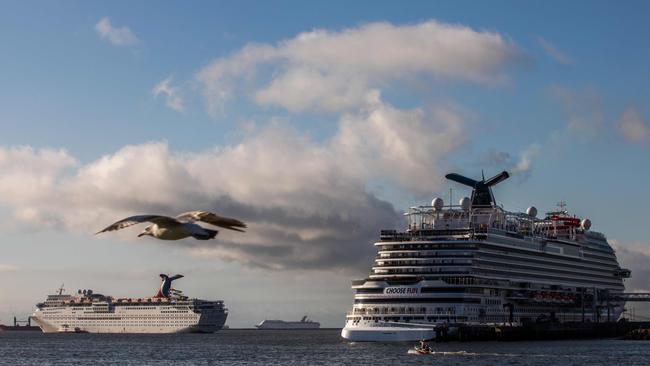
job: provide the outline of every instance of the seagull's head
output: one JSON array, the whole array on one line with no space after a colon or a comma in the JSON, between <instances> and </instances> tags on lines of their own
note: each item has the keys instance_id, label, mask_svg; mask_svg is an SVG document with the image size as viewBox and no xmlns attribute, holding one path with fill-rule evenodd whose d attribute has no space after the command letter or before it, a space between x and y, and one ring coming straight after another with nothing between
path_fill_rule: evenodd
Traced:
<instances>
[{"instance_id":1,"label":"seagull's head","mask_svg":"<svg viewBox=\"0 0 650 366\"><path fill-rule=\"evenodd\" d=\"M138 237L147 236L145 235L153 236L152 231L152 226L147 226L139 235L138 233Z\"/></svg>"}]
</instances>

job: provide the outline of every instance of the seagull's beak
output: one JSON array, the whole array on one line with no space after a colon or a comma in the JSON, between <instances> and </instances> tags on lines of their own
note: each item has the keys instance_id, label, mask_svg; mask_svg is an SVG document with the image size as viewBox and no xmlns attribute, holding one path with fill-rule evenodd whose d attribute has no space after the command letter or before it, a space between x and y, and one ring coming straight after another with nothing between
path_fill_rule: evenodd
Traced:
<instances>
[{"instance_id":1,"label":"seagull's beak","mask_svg":"<svg viewBox=\"0 0 650 366\"><path fill-rule=\"evenodd\" d=\"M146 234L147 233L143 232L139 234L138 233L138 237L140 237L146 235Z\"/></svg>"}]
</instances>

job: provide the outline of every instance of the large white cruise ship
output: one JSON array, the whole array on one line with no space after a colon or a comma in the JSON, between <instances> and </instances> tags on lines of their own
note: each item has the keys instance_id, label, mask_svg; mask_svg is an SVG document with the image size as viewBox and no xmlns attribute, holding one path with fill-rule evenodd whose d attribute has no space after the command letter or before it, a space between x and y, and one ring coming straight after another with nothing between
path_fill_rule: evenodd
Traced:
<instances>
[{"instance_id":1,"label":"large white cruise ship","mask_svg":"<svg viewBox=\"0 0 650 366\"><path fill-rule=\"evenodd\" d=\"M221 329L225 323L228 312L221 300L214 301L191 299L183 295L181 291L171 288L172 281L183 277L182 275L168 276L161 273L162 283L155 296L140 298L115 298L95 293L91 290L79 290L76 295L65 294L62 287L57 294L48 296L45 302L38 304L32 318L44 333L66 332L109 333L167 333L190 332L210 333Z\"/></svg>"},{"instance_id":2,"label":"large white cruise ship","mask_svg":"<svg viewBox=\"0 0 650 366\"><path fill-rule=\"evenodd\" d=\"M353 310L347 315L342 337L354 341L409 341L435 338L434 327L444 327L451 331L460 324L503 323L523 323L529 321L601 321L618 319L625 306L619 295L624 291L623 279L630 276L630 271L619 267L614 251L603 234L591 230L591 221L569 215L562 202L559 209L538 219L536 207L529 207L526 213L506 211L496 203L490 187L510 177L506 171L494 177L478 181L456 174L447 174L448 179L472 187L472 198L463 198L458 205L444 205L442 198L435 198L430 206L411 207L407 214L408 228L404 231L382 230L380 240L374 244L378 251L370 274L366 279L351 281L355 292Z\"/></svg>"},{"instance_id":3,"label":"large white cruise ship","mask_svg":"<svg viewBox=\"0 0 650 366\"><path fill-rule=\"evenodd\" d=\"M321 323L309 320L306 315L299 321L270 320L265 320L254 326L258 329L263 330L294 330L315 329L319 329Z\"/></svg>"}]
</instances>

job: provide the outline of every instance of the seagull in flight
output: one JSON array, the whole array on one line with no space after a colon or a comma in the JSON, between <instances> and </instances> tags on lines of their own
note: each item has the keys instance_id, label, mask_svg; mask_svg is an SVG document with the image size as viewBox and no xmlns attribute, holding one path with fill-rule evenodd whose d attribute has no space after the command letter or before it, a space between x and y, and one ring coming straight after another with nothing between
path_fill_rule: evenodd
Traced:
<instances>
[{"instance_id":1,"label":"seagull in flight","mask_svg":"<svg viewBox=\"0 0 650 366\"><path fill-rule=\"evenodd\" d=\"M205 228L195 222L201 222L240 232L245 232L241 229L247 228L246 224L236 219L219 216L213 213L204 211L191 211L179 215L175 217L171 217L159 215L140 215L128 217L116 222L95 234L118 230L141 223L147 222L152 223L137 236L139 237L148 235L161 240L177 240L189 237L192 237L198 240L207 240L212 239L218 234L218 230L213 230Z\"/></svg>"}]
</instances>

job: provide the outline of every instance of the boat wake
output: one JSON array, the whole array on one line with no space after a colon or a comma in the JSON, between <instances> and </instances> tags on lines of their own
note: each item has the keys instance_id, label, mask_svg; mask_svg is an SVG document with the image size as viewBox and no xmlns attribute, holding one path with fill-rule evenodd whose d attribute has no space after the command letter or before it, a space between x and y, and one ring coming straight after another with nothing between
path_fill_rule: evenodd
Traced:
<instances>
[{"instance_id":1,"label":"boat wake","mask_svg":"<svg viewBox=\"0 0 650 366\"><path fill-rule=\"evenodd\" d=\"M423 356L427 355L436 356L501 356L510 357L523 356L519 354L497 353L480 353L468 352L463 350L459 351L432 351L427 354L421 353L414 349L409 349L407 354L418 355L423 355Z\"/></svg>"}]
</instances>

